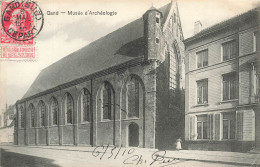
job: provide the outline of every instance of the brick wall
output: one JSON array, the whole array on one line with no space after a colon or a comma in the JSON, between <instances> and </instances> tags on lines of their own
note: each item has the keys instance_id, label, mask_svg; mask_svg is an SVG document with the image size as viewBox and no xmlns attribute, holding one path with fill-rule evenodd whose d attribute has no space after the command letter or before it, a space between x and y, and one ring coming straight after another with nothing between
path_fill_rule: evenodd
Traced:
<instances>
[{"instance_id":1,"label":"brick wall","mask_svg":"<svg viewBox=\"0 0 260 167\"><path fill-rule=\"evenodd\" d=\"M33 104L38 112L38 108L37 107L40 100L41 100L45 103L47 111L47 122L50 127L32 128L29 125L30 117L27 113L27 118L28 130L18 130L18 138L19 144L24 144L24 138L28 138L29 144L39 144L44 145L48 144L55 145L59 144L72 145L70 144L91 145L91 139L94 145L111 144L126 146L127 142L126 134L126 130L131 122L137 123L139 127L139 147L148 147L155 148L154 141L154 113L156 113L155 102L156 89L155 84L155 73L151 72L156 68L155 63L152 63L144 66L138 66L120 71L117 73L109 74L93 80L93 86L91 89L91 81L89 81L55 92L31 100L26 102L26 108L28 108L30 104ZM127 119L120 121L120 113L122 101L122 93L121 95L122 88L130 74L134 74L140 77L145 89L144 89L145 105L140 112L140 117L136 119ZM109 121L101 121L101 114L97 104L101 87L105 81L108 81L113 86L115 98L115 105L114 109L115 121L113 119ZM83 88L87 88L90 92L92 89L93 117L93 122L89 122L83 123L79 121L82 120L81 115L77 113L78 105L78 99L82 92ZM73 99L73 106L74 110L73 115L74 124L70 125L65 125L65 116L63 102L66 92L70 93ZM51 118L49 114L50 110L50 103L53 96L57 99L59 106L59 121L62 125L51 125ZM146 116L142 116L144 112ZM144 126L144 118L145 120L145 128ZM93 123L93 132L92 129L92 125ZM24 103L20 105L24 105Z\"/></svg>"}]
</instances>

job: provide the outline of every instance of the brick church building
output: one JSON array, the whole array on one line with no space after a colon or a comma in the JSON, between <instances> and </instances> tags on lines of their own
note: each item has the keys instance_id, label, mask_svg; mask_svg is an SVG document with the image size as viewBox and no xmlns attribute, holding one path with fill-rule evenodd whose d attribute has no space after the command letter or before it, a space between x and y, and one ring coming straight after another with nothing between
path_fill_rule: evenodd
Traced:
<instances>
[{"instance_id":1,"label":"brick church building","mask_svg":"<svg viewBox=\"0 0 260 167\"><path fill-rule=\"evenodd\" d=\"M127 147L162 148L173 146L175 141L178 137L184 137L184 98L183 93L184 67L183 63L184 51L183 36L177 3L173 1L159 9L153 7L146 11L142 17L99 39L43 69L21 100L17 101L16 105L17 113L15 137L17 145L87 145L91 146L106 145L111 145Z\"/></svg>"}]
</instances>

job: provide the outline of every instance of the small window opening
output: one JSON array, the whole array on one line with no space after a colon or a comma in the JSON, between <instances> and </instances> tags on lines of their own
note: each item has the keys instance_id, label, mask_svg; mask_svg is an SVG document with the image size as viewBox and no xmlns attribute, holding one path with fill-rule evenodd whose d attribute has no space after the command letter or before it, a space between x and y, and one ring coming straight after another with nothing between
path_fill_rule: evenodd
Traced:
<instances>
[{"instance_id":1,"label":"small window opening","mask_svg":"<svg viewBox=\"0 0 260 167\"><path fill-rule=\"evenodd\" d=\"M156 38L156 42L158 45L159 41L159 38Z\"/></svg>"}]
</instances>

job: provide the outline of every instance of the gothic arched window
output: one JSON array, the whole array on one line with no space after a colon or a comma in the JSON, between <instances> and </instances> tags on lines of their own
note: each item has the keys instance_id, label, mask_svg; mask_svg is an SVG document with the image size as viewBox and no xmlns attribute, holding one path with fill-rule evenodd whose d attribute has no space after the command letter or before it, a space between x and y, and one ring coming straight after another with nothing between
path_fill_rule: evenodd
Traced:
<instances>
[{"instance_id":1,"label":"gothic arched window","mask_svg":"<svg viewBox=\"0 0 260 167\"><path fill-rule=\"evenodd\" d=\"M65 103L66 101L65 105L66 105L65 109L66 117L66 123L68 124L72 124L73 122L73 101L72 97L68 92L66 95Z\"/></svg>"},{"instance_id":2,"label":"gothic arched window","mask_svg":"<svg viewBox=\"0 0 260 167\"><path fill-rule=\"evenodd\" d=\"M131 75L128 80L127 83L127 114L128 118L135 117L139 117L139 113L142 109L143 105L143 89L139 78L136 77L138 76L132 75Z\"/></svg>"},{"instance_id":3,"label":"gothic arched window","mask_svg":"<svg viewBox=\"0 0 260 167\"><path fill-rule=\"evenodd\" d=\"M174 43L174 53L171 52L169 56L170 60L170 68L169 72L170 70L169 85L170 89L174 89L179 87L180 77L180 73L179 75L180 70L179 65L179 51L178 47L176 43Z\"/></svg>"},{"instance_id":4,"label":"gothic arched window","mask_svg":"<svg viewBox=\"0 0 260 167\"><path fill-rule=\"evenodd\" d=\"M31 127L36 127L36 116L35 109L33 105L34 104L30 104L29 106L29 110L28 108L30 114L31 122Z\"/></svg>"},{"instance_id":5,"label":"gothic arched window","mask_svg":"<svg viewBox=\"0 0 260 167\"><path fill-rule=\"evenodd\" d=\"M46 114L46 107L44 102L42 100L41 102L40 100L38 109L40 117L40 121L38 122L40 122L40 126L46 126L45 120Z\"/></svg>"},{"instance_id":6,"label":"gothic arched window","mask_svg":"<svg viewBox=\"0 0 260 167\"><path fill-rule=\"evenodd\" d=\"M53 97L51 101L51 115L52 125L57 125L58 123L58 100L57 102L56 98Z\"/></svg>"},{"instance_id":7,"label":"gothic arched window","mask_svg":"<svg viewBox=\"0 0 260 167\"><path fill-rule=\"evenodd\" d=\"M25 128L25 112L22 106L20 108L20 128Z\"/></svg>"},{"instance_id":8,"label":"gothic arched window","mask_svg":"<svg viewBox=\"0 0 260 167\"><path fill-rule=\"evenodd\" d=\"M113 89L111 84L107 82L106 81L104 86L103 93L103 99L102 97L103 101L103 119L111 119L112 117L113 101Z\"/></svg>"},{"instance_id":9,"label":"gothic arched window","mask_svg":"<svg viewBox=\"0 0 260 167\"><path fill-rule=\"evenodd\" d=\"M83 91L81 95L81 104L82 118L82 122L90 121L90 94L88 90L87 89L83 89Z\"/></svg>"}]
</instances>

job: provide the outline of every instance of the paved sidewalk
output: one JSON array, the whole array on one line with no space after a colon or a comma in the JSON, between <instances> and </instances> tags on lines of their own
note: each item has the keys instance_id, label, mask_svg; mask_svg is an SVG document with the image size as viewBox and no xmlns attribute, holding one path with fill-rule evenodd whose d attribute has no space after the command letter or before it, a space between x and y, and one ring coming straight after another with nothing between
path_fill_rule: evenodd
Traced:
<instances>
[{"instance_id":1,"label":"paved sidewalk","mask_svg":"<svg viewBox=\"0 0 260 167\"><path fill-rule=\"evenodd\" d=\"M183 159L190 160L194 160L211 162L222 163L227 163L234 164L243 165L260 166L260 154L248 153L231 152L211 151L207 151L189 150L182 150L178 151L167 151L167 156Z\"/></svg>"},{"instance_id":2,"label":"paved sidewalk","mask_svg":"<svg viewBox=\"0 0 260 167\"><path fill-rule=\"evenodd\" d=\"M163 156L166 158L173 158L187 160L203 161L208 162L222 163L231 164L241 165L254 166L260 166L260 154L258 153L246 153L232 152L210 151L188 150L182 150L178 151L166 150L166 154ZM85 146L27 146L25 147L35 148L51 149L58 150L78 151L83 152L91 152L93 151L95 147ZM159 150L155 149L135 148L136 152L151 154ZM25 146L15 146L18 147L23 147Z\"/></svg>"}]
</instances>

